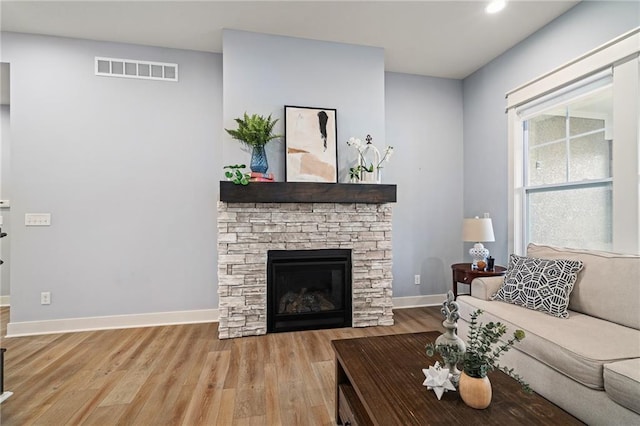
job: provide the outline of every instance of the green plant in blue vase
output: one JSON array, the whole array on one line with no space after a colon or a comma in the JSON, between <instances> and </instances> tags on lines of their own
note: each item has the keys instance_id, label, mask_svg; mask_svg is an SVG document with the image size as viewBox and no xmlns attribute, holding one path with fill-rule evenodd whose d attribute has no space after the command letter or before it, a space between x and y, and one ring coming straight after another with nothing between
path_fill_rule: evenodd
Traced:
<instances>
[{"instance_id":1,"label":"green plant in blue vase","mask_svg":"<svg viewBox=\"0 0 640 426\"><path fill-rule=\"evenodd\" d=\"M272 119L271 115L265 117L257 114L249 115L245 112L243 118L236 118L235 121L238 125L238 129L224 129L232 138L237 140L244 144L247 148L251 148L252 155L250 167L253 172L266 173L268 169L268 163L266 155L265 146L270 141L281 137L282 135L273 134L274 125L278 122L278 119Z\"/></svg>"}]
</instances>

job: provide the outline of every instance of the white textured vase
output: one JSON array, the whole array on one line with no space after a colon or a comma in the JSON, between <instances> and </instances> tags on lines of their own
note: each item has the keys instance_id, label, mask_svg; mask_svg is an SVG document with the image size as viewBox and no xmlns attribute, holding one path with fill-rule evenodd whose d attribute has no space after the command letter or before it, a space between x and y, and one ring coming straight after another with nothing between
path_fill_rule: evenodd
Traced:
<instances>
[{"instance_id":1,"label":"white textured vase","mask_svg":"<svg viewBox=\"0 0 640 426\"><path fill-rule=\"evenodd\" d=\"M381 182L381 170L375 168L373 172L362 171L361 173L361 177L360 181L361 183L370 184L380 184Z\"/></svg>"},{"instance_id":2,"label":"white textured vase","mask_svg":"<svg viewBox=\"0 0 640 426\"><path fill-rule=\"evenodd\" d=\"M361 174L361 183L368 184L372 184L377 183L376 180L376 174L377 173L373 172L362 171Z\"/></svg>"}]
</instances>

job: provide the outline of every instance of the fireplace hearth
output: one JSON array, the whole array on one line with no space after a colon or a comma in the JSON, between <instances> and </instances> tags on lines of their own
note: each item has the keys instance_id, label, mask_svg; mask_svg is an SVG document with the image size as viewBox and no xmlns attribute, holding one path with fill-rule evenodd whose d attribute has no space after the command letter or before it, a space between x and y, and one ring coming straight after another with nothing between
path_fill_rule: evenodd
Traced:
<instances>
[{"instance_id":1,"label":"fireplace hearth","mask_svg":"<svg viewBox=\"0 0 640 426\"><path fill-rule=\"evenodd\" d=\"M343 327L351 326L351 291L351 250L343 249L320 249L318 250L272 250L268 252L267 261L267 332L275 332Z\"/></svg>"}]
</instances>

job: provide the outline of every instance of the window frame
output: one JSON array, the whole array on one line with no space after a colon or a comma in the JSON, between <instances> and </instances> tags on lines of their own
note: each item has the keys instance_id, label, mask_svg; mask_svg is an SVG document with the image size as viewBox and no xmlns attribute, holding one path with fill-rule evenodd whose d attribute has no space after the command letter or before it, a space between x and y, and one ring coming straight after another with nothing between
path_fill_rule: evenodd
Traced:
<instances>
[{"instance_id":1,"label":"window frame","mask_svg":"<svg viewBox=\"0 0 640 426\"><path fill-rule=\"evenodd\" d=\"M527 202L526 168L528 164L528 151L524 138L522 123L533 114L520 117L518 109L537 103L544 103L545 97L558 94L568 89L577 82L585 81L611 69L613 77L613 126L614 142L612 158L614 177L605 179L613 182L613 234L612 251L640 254L640 151L639 147L640 133L640 68L640 28L636 28L572 61L507 93L509 168L509 213L508 218L509 240L509 251L521 255L526 253L528 227ZM601 179L585 181L584 184L600 184Z\"/></svg>"}]
</instances>

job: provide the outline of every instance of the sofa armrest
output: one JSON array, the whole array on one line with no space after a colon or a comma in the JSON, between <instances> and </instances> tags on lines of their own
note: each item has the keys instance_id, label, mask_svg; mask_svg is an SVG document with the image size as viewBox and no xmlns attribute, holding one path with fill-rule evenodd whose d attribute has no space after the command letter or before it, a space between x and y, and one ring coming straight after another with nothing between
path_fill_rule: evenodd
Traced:
<instances>
[{"instance_id":1,"label":"sofa armrest","mask_svg":"<svg viewBox=\"0 0 640 426\"><path fill-rule=\"evenodd\" d=\"M475 278L472 283L471 288L471 296L484 300L490 300L492 295L496 293L502 284L504 280L504 276L496 276L492 277L485 277Z\"/></svg>"}]
</instances>

